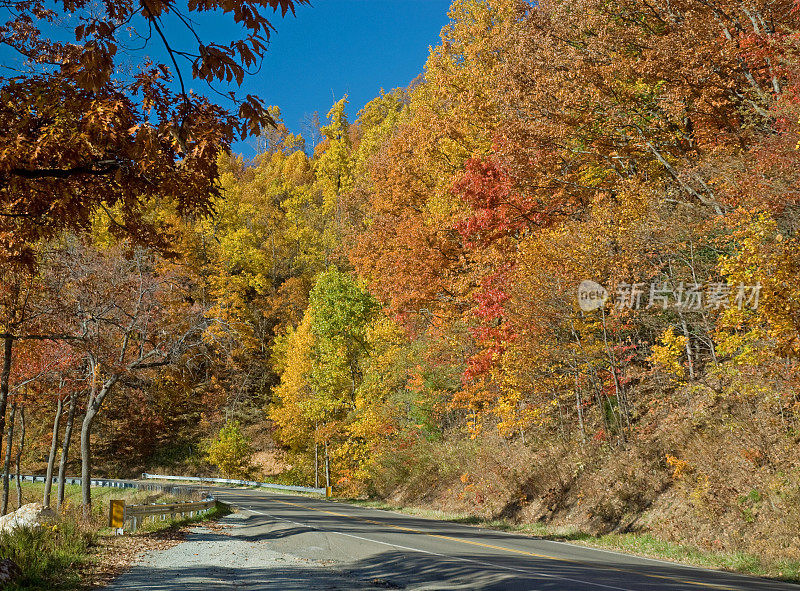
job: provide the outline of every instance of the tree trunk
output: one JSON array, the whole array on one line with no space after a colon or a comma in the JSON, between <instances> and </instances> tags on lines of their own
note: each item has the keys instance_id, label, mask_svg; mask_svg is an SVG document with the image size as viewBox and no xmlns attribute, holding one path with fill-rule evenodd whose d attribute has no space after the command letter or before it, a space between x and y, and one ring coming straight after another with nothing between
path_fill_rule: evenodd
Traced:
<instances>
[{"instance_id":1,"label":"tree trunk","mask_svg":"<svg viewBox=\"0 0 800 591\"><path fill-rule=\"evenodd\" d=\"M579 382L578 377L578 371L576 366L574 377L575 383L575 398L577 415L581 439L581 443L585 445L586 439L586 435L583 417L583 403L581 399Z\"/></svg>"},{"instance_id":2,"label":"tree trunk","mask_svg":"<svg viewBox=\"0 0 800 591\"><path fill-rule=\"evenodd\" d=\"M681 326L683 334L686 339L686 343L685 347L687 358L689 375L691 380L695 380L696 377L694 363L692 349L691 345L692 341L684 316L679 311L679 317L681 322Z\"/></svg>"},{"instance_id":3,"label":"tree trunk","mask_svg":"<svg viewBox=\"0 0 800 591\"><path fill-rule=\"evenodd\" d=\"M50 505L53 474L56 454L58 446L58 438L61 415L63 411L63 398L59 395L57 402L57 407L53 424L51 445L49 451L44 488L43 505L47 509Z\"/></svg>"},{"instance_id":4,"label":"tree trunk","mask_svg":"<svg viewBox=\"0 0 800 591\"><path fill-rule=\"evenodd\" d=\"M62 451L59 465L57 499L57 509L60 509L64 499L65 475L66 466L71 439L77 402L77 395L73 392L70 396L70 401L62 448Z\"/></svg>"},{"instance_id":5,"label":"tree trunk","mask_svg":"<svg viewBox=\"0 0 800 591\"><path fill-rule=\"evenodd\" d=\"M16 457L16 466L15 475L17 499L17 509L21 509L22 503L21 474L21 459L24 448L26 431L25 416L25 407L23 403L20 409L20 431L19 444Z\"/></svg>"},{"instance_id":6,"label":"tree trunk","mask_svg":"<svg viewBox=\"0 0 800 591\"><path fill-rule=\"evenodd\" d=\"M93 421L96 415L96 411L91 403L86 410L86 413L82 422L80 438L81 468L81 484L82 502L84 517L89 517L91 506L91 430Z\"/></svg>"},{"instance_id":7,"label":"tree trunk","mask_svg":"<svg viewBox=\"0 0 800 591\"><path fill-rule=\"evenodd\" d=\"M120 377L119 375L114 375L103 384L99 392L95 395L96 390L93 385L82 424L80 444L81 452L81 484L83 513L85 518L89 518L91 507L91 433L94 420L104 401Z\"/></svg>"},{"instance_id":8,"label":"tree trunk","mask_svg":"<svg viewBox=\"0 0 800 591\"><path fill-rule=\"evenodd\" d=\"M2 449L2 438L5 430L6 422L6 417L9 389L12 360L13 337L8 335L4 338L3 347L4 350L2 371L0 373L0 449Z\"/></svg>"},{"instance_id":9,"label":"tree trunk","mask_svg":"<svg viewBox=\"0 0 800 591\"><path fill-rule=\"evenodd\" d=\"M620 382L618 373L618 369L615 356L609 344L606 321L605 308L601 307L601 311L603 335L605 349L611 370L615 392L618 412L615 413L617 417L619 429L619 437L623 443L627 440L626 429L630 427L630 420L624 391ZM610 409L614 412L613 405Z\"/></svg>"},{"instance_id":10,"label":"tree trunk","mask_svg":"<svg viewBox=\"0 0 800 591\"><path fill-rule=\"evenodd\" d=\"M8 431L7 436L4 462L3 467L3 481L2 504L2 515L7 514L9 497L9 478L11 457L13 449L13 433L17 404L13 402L8 423Z\"/></svg>"},{"instance_id":11,"label":"tree trunk","mask_svg":"<svg viewBox=\"0 0 800 591\"><path fill-rule=\"evenodd\" d=\"M318 450L319 448L317 436L318 427L315 422L314 442L315 446L314 460L315 472L315 488L319 488L319 471Z\"/></svg>"}]
</instances>

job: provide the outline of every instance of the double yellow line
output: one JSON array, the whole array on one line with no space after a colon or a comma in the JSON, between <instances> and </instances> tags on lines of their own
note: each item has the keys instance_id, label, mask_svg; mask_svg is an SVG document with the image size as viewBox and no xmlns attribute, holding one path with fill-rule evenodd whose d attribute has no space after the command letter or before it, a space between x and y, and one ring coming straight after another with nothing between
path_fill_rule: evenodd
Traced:
<instances>
[{"instance_id":1,"label":"double yellow line","mask_svg":"<svg viewBox=\"0 0 800 591\"><path fill-rule=\"evenodd\" d=\"M684 579L670 576L647 573L621 568L603 565L588 565L584 562L577 560L557 557L489 544L445 535L426 532L422 530L377 521L313 507L298 503L271 498L272 501L302 509L349 519L360 522L391 528L397 530L484 548L530 557L562 562L629 574L683 584L729 591L735 591L735 588L726 586Z\"/></svg>"}]
</instances>

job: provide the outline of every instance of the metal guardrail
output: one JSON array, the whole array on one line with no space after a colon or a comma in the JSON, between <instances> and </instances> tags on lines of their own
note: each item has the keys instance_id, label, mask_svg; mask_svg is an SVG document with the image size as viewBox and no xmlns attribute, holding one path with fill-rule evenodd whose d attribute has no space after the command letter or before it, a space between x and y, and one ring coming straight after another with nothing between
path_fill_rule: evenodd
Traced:
<instances>
[{"instance_id":1,"label":"metal guardrail","mask_svg":"<svg viewBox=\"0 0 800 591\"><path fill-rule=\"evenodd\" d=\"M214 508L217 502L214 498L210 497L200 501L149 504L145 505L127 505L124 500L111 500L109 508L109 526L116 528L118 533L122 531L125 523L131 522L132 531L136 531L139 525L148 517L154 518L159 517L165 519L168 515L172 519L179 515L183 518L188 514L191 518L196 514L204 513Z\"/></svg>"},{"instance_id":2,"label":"metal guardrail","mask_svg":"<svg viewBox=\"0 0 800 591\"><path fill-rule=\"evenodd\" d=\"M91 479L91 486L97 487L128 488L136 488L140 490L144 490L172 494L177 496L199 494L208 495L208 486L188 485L176 485L163 483L147 482L141 482L128 480L114 479ZM21 480L28 482L46 482L46 476L42 475L20 475ZM65 477L65 484L80 485L82 481L81 477ZM57 483L57 477L53 477L52 481L55 486Z\"/></svg>"},{"instance_id":3,"label":"metal guardrail","mask_svg":"<svg viewBox=\"0 0 800 591\"><path fill-rule=\"evenodd\" d=\"M215 507L217 502L213 497L208 496L207 488L185 485L176 485L157 483L147 483L116 479L90 479L91 486L146 490L162 492L177 495L204 494L206 498L199 501L194 501L170 503L160 503L148 505L126 505L125 500L110 500L109 511L109 525L121 532L126 522L131 522L134 532L146 517L154 517L170 515L173 519L176 515L190 516L207 511ZM28 482L46 482L46 476L40 475L21 475L20 480ZM65 484L80 485L82 481L82 477L65 477ZM52 483L57 484L58 478L53 476Z\"/></svg>"},{"instance_id":4,"label":"metal guardrail","mask_svg":"<svg viewBox=\"0 0 800 591\"><path fill-rule=\"evenodd\" d=\"M270 488L281 490L316 493L330 497L332 493L331 489L290 485L241 480L206 477L200 477L165 475L142 473L141 480L160 480L198 482L201 487L205 483L207 487L211 484L229 484ZM134 488L157 491L175 494L190 494L198 491L198 486L188 486L172 485L164 483L150 483L116 479L91 479L91 486L122 488ZM21 480L31 482L45 482L46 478L44 475L21 475ZM80 485L82 481L81 477L65 477L66 484ZM57 484L57 477L53 476L52 483Z\"/></svg>"},{"instance_id":5,"label":"metal guardrail","mask_svg":"<svg viewBox=\"0 0 800 591\"><path fill-rule=\"evenodd\" d=\"M190 481L205 483L229 484L251 486L266 488L271 488L283 490L315 493L331 496L331 492L330 487L326 488L320 488L269 483L252 481L205 477L192 477L168 475L160 475L156 474L142 473L142 480L150 479L165 480Z\"/></svg>"},{"instance_id":6,"label":"metal guardrail","mask_svg":"<svg viewBox=\"0 0 800 591\"><path fill-rule=\"evenodd\" d=\"M91 486L122 488L137 488L137 484L129 481L110 479L91 479ZM20 478L22 481L33 482L40 482L44 483L47 477L43 475L21 475ZM65 477L65 484L80 485L82 481L82 477ZM57 484L58 478L54 476L52 479L52 484Z\"/></svg>"}]
</instances>

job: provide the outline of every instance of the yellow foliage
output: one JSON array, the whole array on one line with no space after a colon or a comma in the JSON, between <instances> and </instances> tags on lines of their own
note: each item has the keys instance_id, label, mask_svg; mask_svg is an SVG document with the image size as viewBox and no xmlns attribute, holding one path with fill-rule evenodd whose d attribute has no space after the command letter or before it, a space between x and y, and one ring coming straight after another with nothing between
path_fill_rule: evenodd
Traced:
<instances>
[{"instance_id":1,"label":"yellow foliage","mask_svg":"<svg viewBox=\"0 0 800 591\"><path fill-rule=\"evenodd\" d=\"M281 381L274 391L274 401L269 410L270 417L276 424L280 440L292 447L299 448L308 445L315 437L315 413L309 413L312 394L308 379L312 366L311 354L313 345L313 335L311 331L311 314L306 314L298 327L290 331L276 342L275 353L278 367L281 372Z\"/></svg>"},{"instance_id":2,"label":"yellow foliage","mask_svg":"<svg viewBox=\"0 0 800 591\"><path fill-rule=\"evenodd\" d=\"M717 340L728 353L737 357L744 363L753 363L772 352L784 357L800 357L800 239L796 236L783 238L776 221L770 214L739 209L731 215L727 221L730 231L729 244L735 248L733 254L720 257L719 270L726 277L734 295L734 305L725 310L720 319Z\"/></svg>"},{"instance_id":3,"label":"yellow foliage","mask_svg":"<svg viewBox=\"0 0 800 591\"><path fill-rule=\"evenodd\" d=\"M672 477L676 479L682 478L688 472L692 469L689 462L685 460L680 459L667 453L666 458L667 462L673 469Z\"/></svg>"},{"instance_id":4,"label":"yellow foliage","mask_svg":"<svg viewBox=\"0 0 800 591\"><path fill-rule=\"evenodd\" d=\"M654 366L666 372L674 375L680 380L685 378L686 370L683 360L685 353L687 342L687 338L683 335L677 335L675 331L674 327L669 327L662 334L660 338L661 344L657 344L653 345L651 354L647 360Z\"/></svg>"}]
</instances>

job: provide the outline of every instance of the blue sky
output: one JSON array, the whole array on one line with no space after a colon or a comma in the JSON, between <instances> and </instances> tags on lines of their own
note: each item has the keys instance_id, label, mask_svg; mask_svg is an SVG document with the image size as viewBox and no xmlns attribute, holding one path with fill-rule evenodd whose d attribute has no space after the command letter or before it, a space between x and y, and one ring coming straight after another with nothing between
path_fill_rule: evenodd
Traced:
<instances>
[{"instance_id":1,"label":"blue sky","mask_svg":"<svg viewBox=\"0 0 800 591\"><path fill-rule=\"evenodd\" d=\"M296 18L274 19L277 31L273 35L260 73L245 82L244 90L259 95L268 104L280 107L284 121L291 131L299 132L304 116L318 110L322 119L334 101L347 93L350 101L349 112L352 117L367 102L376 96L382 87L386 90L406 85L421 73L431 45L438 45L440 29L447 23L448 0L312 0L314 5L298 7ZM239 143L234 148L248 156L252 154L251 147Z\"/></svg>"},{"instance_id":2,"label":"blue sky","mask_svg":"<svg viewBox=\"0 0 800 591\"><path fill-rule=\"evenodd\" d=\"M409 84L423 70L430 46L438 45L440 29L448 22L447 13L451 0L312 0L312 5L299 5L293 18L290 12L283 19L278 12L271 20L275 28L262 67L258 73L247 77L238 94L256 94L268 105L277 105L281 110L283 120L291 131L300 133L305 116L319 110L322 121L333 103L345 94L350 95L348 113L353 119L360 108L380 92ZM242 35L228 15L195 15L199 35L206 41L225 43ZM185 42L194 42L189 32L174 20L163 22L168 36L175 48L195 50L196 46L181 47ZM169 64L166 52L155 37L141 50L130 53L131 66L148 54L157 61ZM76 19L65 19L60 26L45 26L46 34L57 40L73 41ZM14 75L1 66L19 66L23 57L0 45L0 75ZM217 100L204 83L190 81L188 63L180 62L188 87ZM249 158L255 154L251 142L237 142L233 149ZM0 8L0 23L8 18L9 12ZM142 45L140 41L131 40L128 49ZM227 90L224 84L216 84L218 90ZM221 105L231 106L223 99Z\"/></svg>"}]
</instances>

